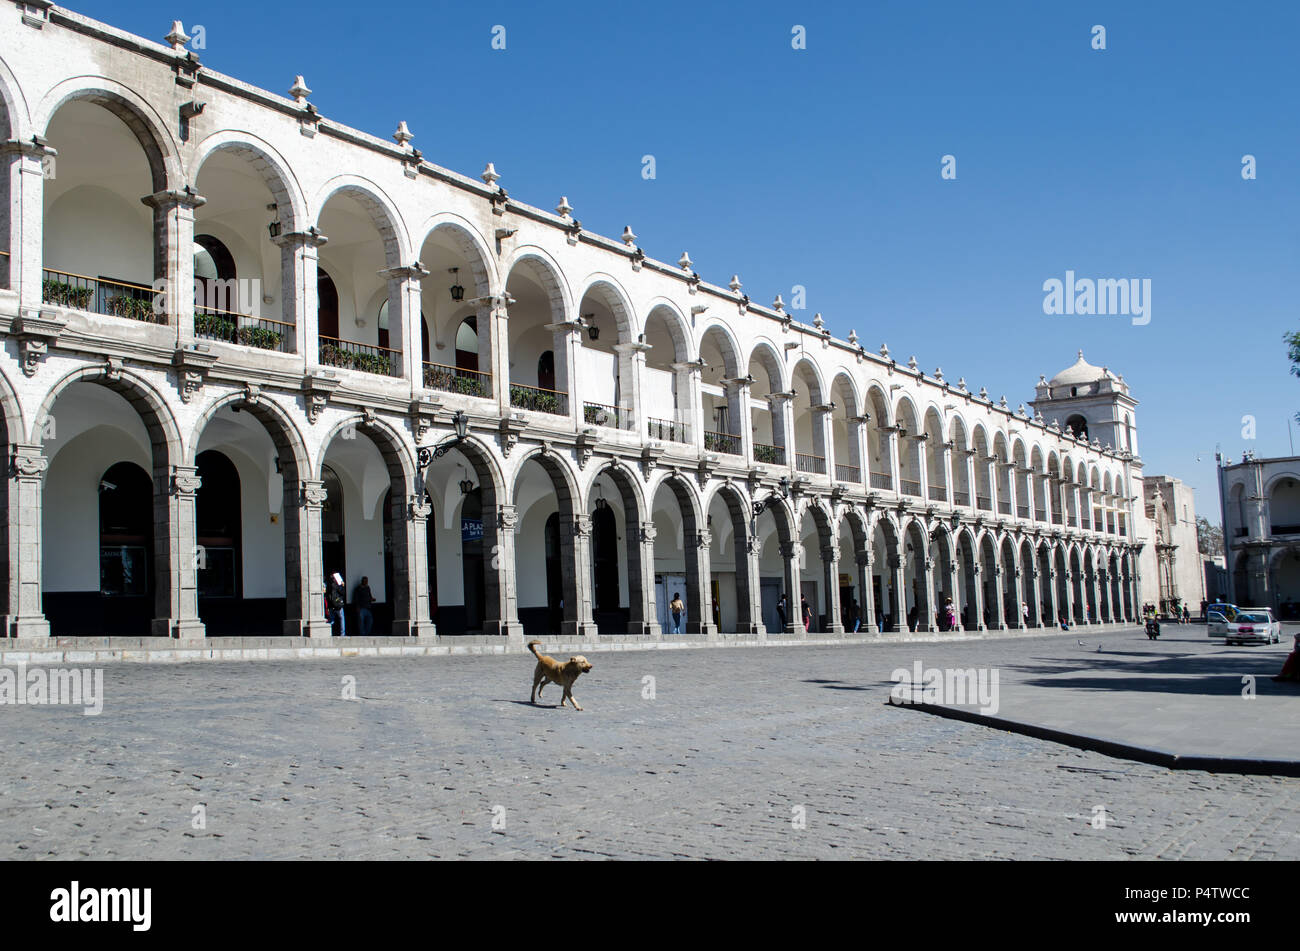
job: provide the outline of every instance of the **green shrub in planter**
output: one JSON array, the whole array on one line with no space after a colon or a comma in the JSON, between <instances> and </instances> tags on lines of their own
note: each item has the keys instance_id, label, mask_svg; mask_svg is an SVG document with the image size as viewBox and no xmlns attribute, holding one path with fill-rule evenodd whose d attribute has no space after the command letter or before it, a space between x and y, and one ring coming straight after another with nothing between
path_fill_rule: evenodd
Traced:
<instances>
[{"instance_id":1,"label":"green shrub in planter","mask_svg":"<svg viewBox=\"0 0 1300 951\"><path fill-rule=\"evenodd\" d=\"M124 294L111 297L108 302L108 308L111 314L143 322L154 322L153 301Z\"/></svg>"},{"instance_id":2,"label":"green shrub in planter","mask_svg":"<svg viewBox=\"0 0 1300 951\"><path fill-rule=\"evenodd\" d=\"M246 345L261 349L274 350L279 348L282 338L282 334L269 328L245 327L238 331L239 341Z\"/></svg>"},{"instance_id":3,"label":"green shrub in planter","mask_svg":"<svg viewBox=\"0 0 1300 951\"><path fill-rule=\"evenodd\" d=\"M87 309L94 292L94 287L77 287L69 283L51 280L45 280L42 284L42 295L45 302L82 310Z\"/></svg>"},{"instance_id":4,"label":"green shrub in planter","mask_svg":"<svg viewBox=\"0 0 1300 951\"><path fill-rule=\"evenodd\" d=\"M234 342L236 329L234 322L215 315L195 314L195 331L197 335L213 339L217 339Z\"/></svg>"}]
</instances>

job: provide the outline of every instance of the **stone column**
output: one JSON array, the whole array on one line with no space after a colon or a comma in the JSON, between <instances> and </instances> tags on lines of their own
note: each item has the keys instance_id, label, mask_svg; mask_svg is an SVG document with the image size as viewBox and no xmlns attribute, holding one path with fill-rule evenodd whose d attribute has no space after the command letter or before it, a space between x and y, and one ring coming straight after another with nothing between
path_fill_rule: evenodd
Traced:
<instances>
[{"instance_id":1,"label":"stone column","mask_svg":"<svg viewBox=\"0 0 1300 951\"><path fill-rule=\"evenodd\" d=\"M13 443L11 449L7 501L8 519L5 557L8 564L8 602L0 637L25 638L50 636L49 624L43 615L42 592L42 495L44 474L49 462L40 444Z\"/></svg>"},{"instance_id":2,"label":"stone column","mask_svg":"<svg viewBox=\"0 0 1300 951\"><path fill-rule=\"evenodd\" d=\"M827 403L810 407L812 418L813 452L822 456L826 476L833 481L835 477L834 467L835 463L834 445L830 422L832 415L832 406Z\"/></svg>"},{"instance_id":3,"label":"stone column","mask_svg":"<svg viewBox=\"0 0 1300 951\"><path fill-rule=\"evenodd\" d=\"M597 633L592 611L591 515L581 514L568 518L560 517L560 535L565 614L562 624L562 635L595 640Z\"/></svg>"},{"instance_id":4,"label":"stone column","mask_svg":"<svg viewBox=\"0 0 1300 951\"><path fill-rule=\"evenodd\" d=\"M842 619L841 598L839 586L839 548L835 545L821 548L821 555L825 585L827 593L827 617L826 632L842 636L845 632Z\"/></svg>"},{"instance_id":5,"label":"stone column","mask_svg":"<svg viewBox=\"0 0 1300 951\"><path fill-rule=\"evenodd\" d=\"M893 491L897 494L901 494L901 473L902 469L900 456L903 440L899 438L899 429L895 426L887 429L883 428L879 431L882 442L882 451L887 453L889 461L889 474Z\"/></svg>"},{"instance_id":6,"label":"stone column","mask_svg":"<svg viewBox=\"0 0 1300 951\"><path fill-rule=\"evenodd\" d=\"M995 625L994 630L1008 630L1008 625L1005 612L1004 565L996 564L994 571L994 589L996 608L993 618Z\"/></svg>"},{"instance_id":7,"label":"stone column","mask_svg":"<svg viewBox=\"0 0 1300 951\"><path fill-rule=\"evenodd\" d=\"M937 631L936 612L936 604L934 560L927 555L923 559L918 557L918 566L921 571L922 584L919 589L926 602L924 606L918 604L917 608L918 630L929 632Z\"/></svg>"},{"instance_id":8,"label":"stone column","mask_svg":"<svg viewBox=\"0 0 1300 951\"><path fill-rule=\"evenodd\" d=\"M314 229L307 232L286 233L272 240L281 248L282 286L281 290L282 304L281 321L294 324L294 351L304 357L304 367L309 370L319 366L318 319L318 249L329 239Z\"/></svg>"},{"instance_id":9,"label":"stone column","mask_svg":"<svg viewBox=\"0 0 1300 951\"><path fill-rule=\"evenodd\" d=\"M954 556L949 559L949 586L954 605L955 625L957 630L963 629L962 612L961 579L958 559ZM936 605L936 610L940 609L943 605Z\"/></svg>"},{"instance_id":10,"label":"stone column","mask_svg":"<svg viewBox=\"0 0 1300 951\"><path fill-rule=\"evenodd\" d=\"M920 498L929 500L929 472L927 447L928 441L928 435L924 430L911 437L916 443L917 467L917 479L920 489Z\"/></svg>"},{"instance_id":11,"label":"stone column","mask_svg":"<svg viewBox=\"0 0 1300 951\"><path fill-rule=\"evenodd\" d=\"M874 592L871 554L869 550L858 551L855 556L862 622L860 633L877 633L876 626L876 612L874 600Z\"/></svg>"},{"instance_id":12,"label":"stone column","mask_svg":"<svg viewBox=\"0 0 1300 951\"><path fill-rule=\"evenodd\" d=\"M894 622L890 629L893 632L908 631L907 618L905 566L901 557L897 554L891 554L888 559L893 581L893 595L891 599L891 609L893 614Z\"/></svg>"},{"instance_id":13,"label":"stone column","mask_svg":"<svg viewBox=\"0 0 1300 951\"><path fill-rule=\"evenodd\" d=\"M330 638L332 631L325 614L324 591L325 587L323 545L322 511L327 495L323 482L314 480L302 480L292 493L287 492L285 500L287 581L285 635L314 638Z\"/></svg>"},{"instance_id":14,"label":"stone column","mask_svg":"<svg viewBox=\"0 0 1300 951\"><path fill-rule=\"evenodd\" d=\"M6 159L7 198L3 210L8 253L8 287L18 292L19 313L39 311L43 301L42 282L43 252L43 185L47 167L54 170L57 152L38 138L24 142L12 140L3 143L0 148Z\"/></svg>"},{"instance_id":15,"label":"stone column","mask_svg":"<svg viewBox=\"0 0 1300 951\"><path fill-rule=\"evenodd\" d=\"M1097 576L1099 592L1098 619L1105 624L1113 622L1112 596L1107 568L1103 567L1097 570Z\"/></svg>"},{"instance_id":16,"label":"stone column","mask_svg":"<svg viewBox=\"0 0 1300 951\"><path fill-rule=\"evenodd\" d=\"M576 320L568 320L545 325L553 334L553 350L555 362L556 389L567 394L569 416L576 427L583 428L583 416L582 395L576 376L577 355L581 347L581 338L582 324Z\"/></svg>"},{"instance_id":17,"label":"stone column","mask_svg":"<svg viewBox=\"0 0 1300 951\"><path fill-rule=\"evenodd\" d=\"M785 456L784 464L794 475L796 458L792 406L792 399L788 393L774 393L769 396L769 403L773 432L773 444L782 450Z\"/></svg>"},{"instance_id":18,"label":"stone column","mask_svg":"<svg viewBox=\"0 0 1300 951\"><path fill-rule=\"evenodd\" d=\"M646 353L652 348L648 344L637 342L615 344L614 349L618 355L619 393L617 403L621 411L621 429L641 433L641 439L645 437L648 414L642 398L645 377ZM683 396L682 389L679 384L677 398L679 407Z\"/></svg>"},{"instance_id":19,"label":"stone column","mask_svg":"<svg viewBox=\"0 0 1300 951\"><path fill-rule=\"evenodd\" d=\"M427 519L433 508L425 495L412 495L407 498L405 505L394 499L392 525L394 533L401 532L400 537L392 538L395 579L406 578L406 596L402 599L389 592L394 608L392 636L433 637L437 633L431 615L429 600L427 546Z\"/></svg>"},{"instance_id":20,"label":"stone column","mask_svg":"<svg viewBox=\"0 0 1300 951\"><path fill-rule=\"evenodd\" d=\"M869 469L868 460L869 454L867 440L868 436L867 425L870 417L865 415L850 417L846 420L847 436L847 442L849 451L850 465L857 467L859 472L858 485L869 489Z\"/></svg>"},{"instance_id":21,"label":"stone column","mask_svg":"<svg viewBox=\"0 0 1300 951\"><path fill-rule=\"evenodd\" d=\"M509 416L512 411L510 388L511 381L509 352L509 318L507 305L501 297L493 298L489 317L486 323L492 329L489 336L490 354L490 370L492 374L498 403L499 417L503 419ZM486 325L481 315L478 320L480 327Z\"/></svg>"},{"instance_id":22,"label":"stone column","mask_svg":"<svg viewBox=\"0 0 1300 951\"><path fill-rule=\"evenodd\" d=\"M418 260L409 265L393 267L378 271L387 281L389 309L389 349L398 350L399 372L394 375L407 380L414 391L423 388L423 370L420 344L422 327L421 279L430 273Z\"/></svg>"},{"instance_id":23,"label":"stone column","mask_svg":"<svg viewBox=\"0 0 1300 951\"><path fill-rule=\"evenodd\" d=\"M687 428L686 442L702 450L704 441L703 432L705 428L700 385L702 365L697 362L671 364L675 374L678 411L676 421ZM685 398L685 409L681 408Z\"/></svg>"},{"instance_id":24,"label":"stone column","mask_svg":"<svg viewBox=\"0 0 1300 951\"><path fill-rule=\"evenodd\" d=\"M657 529L652 521L640 523L639 530L630 522L626 530L629 535L634 531L638 532L635 538L627 547L628 552L629 600L630 616L628 634L661 638L662 631L658 621L655 595L654 564ZM634 575L639 582L639 586L632 581Z\"/></svg>"},{"instance_id":25,"label":"stone column","mask_svg":"<svg viewBox=\"0 0 1300 951\"><path fill-rule=\"evenodd\" d=\"M497 506L494 519L491 512L484 520L484 547L491 556L485 572L485 604L484 635L505 637L522 643L522 627L518 619L515 539L518 517L515 506L503 504Z\"/></svg>"},{"instance_id":26,"label":"stone column","mask_svg":"<svg viewBox=\"0 0 1300 951\"><path fill-rule=\"evenodd\" d=\"M736 561L737 581L740 595L738 609L737 632L747 634L766 634L762 613L759 560L761 551L761 545L759 537L745 531L740 546L742 554Z\"/></svg>"},{"instance_id":27,"label":"stone column","mask_svg":"<svg viewBox=\"0 0 1300 951\"><path fill-rule=\"evenodd\" d=\"M154 221L154 287L164 289L165 322L177 329L177 347L190 346L194 340L194 273L193 268L194 210L207 201L187 187L183 190L165 190L143 197L141 202L152 209ZM155 314L160 323L164 321L155 304Z\"/></svg>"},{"instance_id":28,"label":"stone column","mask_svg":"<svg viewBox=\"0 0 1300 951\"><path fill-rule=\"evenodd\" d=\"M942 445L942 465L945 487L945 502L950 507L955 504L954 495L956 488L952 470L953 443L945 441Z\"/></svg>"},{"instance_id":29,"label":"stone column","mask_svg":"<svg viewBox=\"0 0 1300 951\"><path fill-rule=\"evenodd\" d=\"M978 485L975 459L978 451L971 449L967 449L963 451L965 457L964 462L969 503L970 508L978 510Z\"/></svg>"},{"instance_id":30,"label":"stone column","mask_svg":"<svg viewBox=\"0 0 1300 951\"><path fill-rule=\"evenodd\" d=\"M155 616L152 623L153 636L188 639L205 637L205 630L197 611L197 570L205 561L205 554L197 544L196 523L197 492L201 483L195 466L170 466L155 470L154 514L155 569L156 577Z\"/></svg>"},{"instance_id":31,"label":"stone column","mask_svg":"<svg viewBox=\"0 0 1300 951\"><path fill-rule=\"evenodd\" d=\"M800 571L798 558L797 543L791 542L780 542L779 551L783 562L785 591L788 605L785 634L804 634L801 606Z\"/></svg>"},{"instance_id":32,"label":"stone column","mask_svg":"<svg viewBox=\"0 0 1300 951\"><path fill-rule=\"evenodd\" d=\"M753 435L751 419L752 415L750 404L751 383L748 377L736 379L724 380L723 385L727 400L729 423L732 431L739 436L741 459L753 461Z\"/></svg>"},{"instance_id":33,"label":"stone column","mask_svg":"<svg viewBox=\"0 0 1300 951\"><path fill-rule=\"evenodd\" d=\"M713 534L707 528L696 532L694 538L685 537L686 572L688 579L688 588L694 583L697 594L687 605L686 630L688 634L703 635L706 639L715 640L718 636L718 630L713 622L710 608L711 600L711 581L710 548Z\"/></svg>"},{"instance_id":34,"label":"stone column","mask_svg":"<svg viewBox=\"0 0 1300 951\"><path fill-rule=\"evenodd\" d=\"M975 625L974 630L981 631L986 631L988 627L984 619L985 604L984 581L982 577L982 566L977 555L972 567L974 602L973 606Z\"/></svg>"}]
</instances>

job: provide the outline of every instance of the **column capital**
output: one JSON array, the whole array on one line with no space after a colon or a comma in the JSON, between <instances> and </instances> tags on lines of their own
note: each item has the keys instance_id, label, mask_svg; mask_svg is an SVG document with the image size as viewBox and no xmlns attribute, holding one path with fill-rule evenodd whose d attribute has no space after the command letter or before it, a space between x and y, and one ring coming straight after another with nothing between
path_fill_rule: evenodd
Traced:
<instances>
[{"instance_id":1,"label":"column capital","mask_svg":"<svg viewBox=\"0 0 1300 951\"><path fill-rule=\"evenodd\" d=\"M430 271L417 260L408 265L401 265L381 269L376 273L388 280L418 280L428 275Z\"/></svg>"},{"instance_id":2,"label":"column capital","mask_svg":"<svg viewBox=\"0 0 1300 951\"><path fill-rule=\"evenodd\" d=\"M14 479L39 479L47 469L49 464L49 458L44 455L42 444L34 444L14 443L12 447L12 453L10 461L10 477Z\"/></svg>"},{"instance_id":3,"label":"column capital","mask_svg":"<svg viewBox=\"0 0 1300 951\"><path fill-rule=\"evenodd\" d=\"M592 531L592 519L590 515L584 514L579 514L574 516L573 521L573 531L576 536L589 536Z\"/></svg>"},{"instance_id":4,"label":"column capital","mask_svg":"<svg viewBox=\"0 0 1300 951\"><path fill-rule=\"evenodd\" d=\"M329 239L314 226L305 231L283 233L270 240L282 248L294 249L299 247L314 249L326 244Z\"/></svg>"},{"instance_id":5,"label":"column capital","mask_svg":"<svg viewBox=\"0 0 1300 951\"><path fill-rule=\"evenodd\" d=\"M413 520L418 521L425 521L431 513L432 506L426 495L413 495L408 497L408 517Z\"/></svg>"},{"instance_id":6,"label":"column capital","mask_svg":"<svg viewBox=\"0 0 1300 951\"><path fill-rule=\"evenodd\" d=\"M187 466L172 466L169 476L170 482L170 494L183 497L196 497L202 481L198 474L197 467Z\"/></svg>"},{"instance_id":7,"label":"column capital","mask_svg":"<svg viewBox=\"0 0 1300 951\"><path fill-rule=\"evenodd\" d=\"M498 526L502 529L513 531L517 527L518 521L518 515L517 508L513 505L503 504L498 506L497 517Z\"/></svg>"},{"instance_id":8,"label":"column capital","mask_svg":"<svg viewBox=\"0 0 1300 951\"><path fill-rule=\"evenodd\" d=\"M192 210L206 203L207 199L197 194L188 184L184 189L167 189L142 197L141 202L147 206L163 212L177 208L184 208Z\"/></svg>"},{"instance_id":9,"label":"column capital","mask_svg":"<svg viewBox=\"0 0 1300 951\"><path fill-rule=\"evenodd\" d=\"M782 558L788 560L795 557L796 547L793 542L779 542L779 553Z\"/></svg>"},{"instance_id":10,"label":"column capital","mask_svg":"<svg viewBox=\"0 0 1300 951\"><path fill-rule=\"evenodd\" d=\"M712 544L712 532L708 529L698 530L695 541L698 548L706 549Z\"/></svg>"},{"instance_id":11,"label":"column capital","mask_svg":"<svg viewBox=\"0 0 1300 951\"><path fill-rule=\"evenodd\" d=\"M317 480L302 480L298 486L297 495L297 504L301 507L307 509L318 509L322 508L328 497L324 482Z\"/></svg>"},{"instance_id":12,"label":"column capital","mask_svg":"<svg viewBox=\"0 0 1300 951\"><path fill-rule=\"evenodd\" d=\"M642 522L638 531L638 535L640 542L644 544L653 545L658 533L657 528L653 522Z\"/></svg>"}]
</instances>

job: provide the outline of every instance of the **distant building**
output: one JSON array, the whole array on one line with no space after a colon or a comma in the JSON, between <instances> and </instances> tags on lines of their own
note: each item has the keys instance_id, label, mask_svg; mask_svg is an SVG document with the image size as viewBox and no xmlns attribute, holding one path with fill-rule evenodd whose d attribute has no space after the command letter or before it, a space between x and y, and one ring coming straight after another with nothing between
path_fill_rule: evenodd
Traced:
<instances>
[{"instance_id":1,"label":"distant building","mask_svg":"<svg viewBox=\"0 0 1300 951\"><path fill-rule=\"evenodd\" d=\"M1175 477L1148 474L1143 481L1144 506L1150 535L1139 559L1140 572L1145 582L1144 594L1149 603L1157 605L1162 612L1185 606L1199 614L1200 602L1206 598L1206 575L1198 545L1194 490Z\"/></svg>"},{"instance_id":2,"label":"distant building","mask_svg":"<svg viewBox=\"0 0 1300 951\"><path fill-rule=\"evenodd\" d=\"M1274 607L1283 618L1296 619L1296 605L1300 600L1300 456L1258 459L1248 452L1240 463L1225 465L1219 469L1226 560L1231 600L1244 606Z\"/></svg>"}]
</instances>

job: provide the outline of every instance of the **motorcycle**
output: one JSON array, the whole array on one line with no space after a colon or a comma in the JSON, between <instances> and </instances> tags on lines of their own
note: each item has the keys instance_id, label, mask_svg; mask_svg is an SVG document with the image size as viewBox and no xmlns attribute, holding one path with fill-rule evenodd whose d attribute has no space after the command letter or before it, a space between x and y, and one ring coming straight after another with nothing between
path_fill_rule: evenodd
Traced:
<instances>
[{"instance_id":1,"label":"motorcycle","mask_svg":"<svg viewBox=\"0 0 1300 951\"><path fill-rule=\"evenodd\" d=\"M1160 628L1159 621L1154 618L1150 618L1146 621L1145 630L1146 634L1151 641L1159 638L1160 634Z\"/></svg>"}]
</instances>

